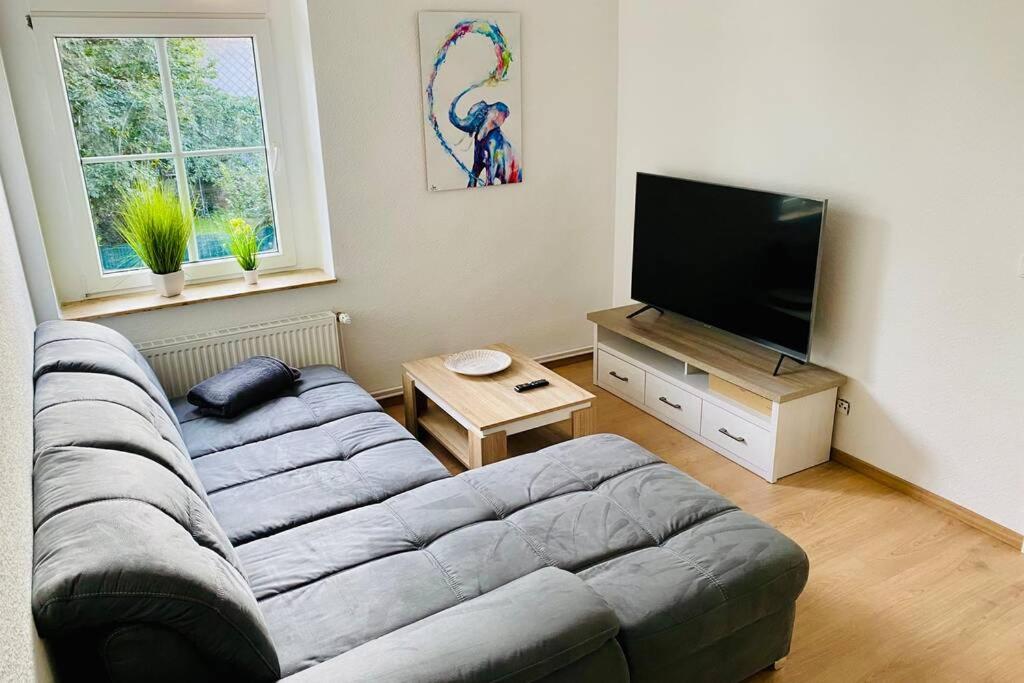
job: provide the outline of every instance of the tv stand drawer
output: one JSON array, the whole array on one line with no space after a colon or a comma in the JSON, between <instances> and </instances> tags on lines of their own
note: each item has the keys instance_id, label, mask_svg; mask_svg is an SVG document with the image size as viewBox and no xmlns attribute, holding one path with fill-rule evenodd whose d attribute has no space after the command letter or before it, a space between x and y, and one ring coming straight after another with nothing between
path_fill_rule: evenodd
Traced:
<instances>
[{"instance_id":1,"label":"tv stand drawer","mask_svg":"<svg viewBox=\"0 0 1024 683\"><path fill-rule=\"evenodd\" d=\"M618 395L639 403L644 403L646 371L602 350L598 350L598 385Z\"/></svg>"},{"instance_id":2,"label":"tv stand drawer","mask_svg":"<svg viewBox=\"0 0 1024 683\"><path fill-rule=\"evenodd\" d=\"M702 401L699 397L691 393L665 381L653 374L647 374L645 385L645 405L653 412L664 420L677 424L694 432L699 432Z\"/></svg>"},{"instance_id":3,"label":"tv stand drawer","mask_svg":"<svg viewBox=\"0 0 1024 683\"><path fill-rule=\"evenodd\" d=\"M768 431L715 405L708 401L703 401L700 434L705 438L746 461L763 471L772 472L772 439Z\"/></svg>"}]
</instances>

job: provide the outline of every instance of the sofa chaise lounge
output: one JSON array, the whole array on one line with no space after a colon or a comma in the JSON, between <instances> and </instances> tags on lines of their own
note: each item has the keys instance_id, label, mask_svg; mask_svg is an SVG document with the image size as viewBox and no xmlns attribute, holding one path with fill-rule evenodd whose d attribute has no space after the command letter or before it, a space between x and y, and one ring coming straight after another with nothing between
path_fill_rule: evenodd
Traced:
<instances>
[{"instance_id":1,"label":"sofa chaise lounge","mask_svg":"<svg viewBox=\"0 0 1024 683\"><path fill-rule=\"evenodd\" d=\"M36 622L62 674L74 680L429 681L734 681L749 676L788 654L796 599L807 580L808 558L791 540L632 442L609 434L583 438L454 476L345 373L327 365L305 368L291 391L229 420L202 416L183 400L169 400L146 361L126 339L108 328L84 322L47 322L36 333L34 490L35 532L33 606Z\"/></svg>"}]
</instances>

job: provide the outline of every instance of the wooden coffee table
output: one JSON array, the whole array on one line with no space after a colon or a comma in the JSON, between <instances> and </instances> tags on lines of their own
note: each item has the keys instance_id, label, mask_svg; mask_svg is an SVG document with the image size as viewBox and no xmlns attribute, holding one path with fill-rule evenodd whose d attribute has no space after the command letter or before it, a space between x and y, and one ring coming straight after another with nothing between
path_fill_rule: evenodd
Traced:
<instances>
[{"instance_id":1,"label":"wooden coffee table","mask_svg":"<svg viewBox=\"0 0 1024 683\"><path fill-rule=\"evenodd\" d=\"M512 359L512 365L502 372L482 377L460 375L444 368L444 355L404 363L403 385L406 427L419 438L421 429L434 437L468 468L475 468L507 458L507 436L571 418L573 438L592 434L594 427L594 395L572 383L507 345L495 344L485 347L507 353ZM521 393L514 392L515 385L542 378L550 381L548 386Z\"/></svg>"}]
</instances>

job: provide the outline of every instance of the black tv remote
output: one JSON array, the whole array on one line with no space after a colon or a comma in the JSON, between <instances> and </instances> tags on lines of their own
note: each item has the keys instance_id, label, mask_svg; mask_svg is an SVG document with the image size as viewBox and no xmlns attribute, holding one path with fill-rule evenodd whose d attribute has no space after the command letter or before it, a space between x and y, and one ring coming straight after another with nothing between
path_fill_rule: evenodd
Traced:
<instances>
[{"instance_id":1,"label":"black tv remote","mask_svg":"<svg viewBox=\"0 0 1024 683\"><path fill-rule=\"evenodd\" d=\"M520 393L549 385L549 381L545 379L541 379L517 385L513 388L516 392Z\"/></svg>"}]
</instances>

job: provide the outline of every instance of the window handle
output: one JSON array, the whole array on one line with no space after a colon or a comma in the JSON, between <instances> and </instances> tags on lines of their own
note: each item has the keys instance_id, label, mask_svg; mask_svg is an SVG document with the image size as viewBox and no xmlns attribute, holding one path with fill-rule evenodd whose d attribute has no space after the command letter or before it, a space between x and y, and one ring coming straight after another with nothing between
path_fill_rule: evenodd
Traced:
<instances>
[{"instance_id":1,"label":"window handle","mask_svg":"<svg viewBox=\"0 0 1024 683\"><path fill-rule=\"evenodd\" d=\"M678 410L682 410L682 405L670 402L666 397L662 396L658 400L664 403L669 406Z\"/></svg>"},{"instance_id":2,"label":"window handle","mask_svg":"<svg viewBox=\"0 0 1024 683\"><path fill-rule=\"evenodd\" d=\"M733 435L725 428L723 427L718 429L719 432L736 441L740 443L746 443L745 438Z\"/></svg>"},{"instance_id":3,"label":"window handle","mask_svg":"<svg viewBox=\"0 0 1024 683\"><path fill-rule=\"evenodd\" d=\"M619 380L624 382L628 382L629 381L628 377L624 377L619 375L614 371L610 371L609 374L613 377Z\"/></svg>"},{"instance_id":4,"label":"window handle","mask_svg":"<svg viewBox=\"0 0 1024 683\"><path fill-rule=\"evenodd\" d=\"M277 166L278 165L279 147L275 145L270 148L270 170L271 174L276 174Z\"/></svg>"}]
</instances>

